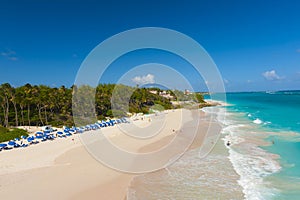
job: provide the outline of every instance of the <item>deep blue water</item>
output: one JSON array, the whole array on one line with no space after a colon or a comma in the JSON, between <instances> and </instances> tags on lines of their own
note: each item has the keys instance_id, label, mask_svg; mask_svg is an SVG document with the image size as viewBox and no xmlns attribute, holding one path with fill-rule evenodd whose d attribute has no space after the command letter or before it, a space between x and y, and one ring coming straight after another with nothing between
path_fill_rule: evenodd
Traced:
<instances>
[{"instance_id":1,"label":"deep blue water","mask_svg":"<svg viewBox=\"0 0 300 200\"><path fill-rule=\"evenodd\" d=\"M226 93L227 103L231 104L227 106L227 110L229 113L238 114L239 117L234 118L236 124L242 123L246 123L250 124L252 133L256 131L263 134L265 133L267 137L263 140L269 141L270 146L260 146L260 148L270 153L279 155L280 157L278 161L281 167L280 171L264 177L265 184L268 187L276 189L277 193L262 199L300 199L300 91L281 91L277 92L260 92L238 93ZM233 134L239 134L244 131L240 128L233 131ZM211 99L218 100L218 95L214 95Z\"/></svg>"}]
</instances>

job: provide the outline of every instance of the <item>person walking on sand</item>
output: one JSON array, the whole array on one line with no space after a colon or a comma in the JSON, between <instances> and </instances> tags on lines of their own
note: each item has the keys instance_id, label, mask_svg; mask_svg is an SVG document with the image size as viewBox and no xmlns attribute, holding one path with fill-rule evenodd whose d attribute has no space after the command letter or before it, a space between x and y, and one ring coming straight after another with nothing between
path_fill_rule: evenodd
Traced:
<instances>
[{"instance_id":1,"label":"person walking on sand","mask_svg":"<svg viewBox=\"0 0 300 200\"><path fill-rule=\"evenodd\" d=\"M230 141L227 141L227 146L230 146Z\"/></svg>"}]
</instances>

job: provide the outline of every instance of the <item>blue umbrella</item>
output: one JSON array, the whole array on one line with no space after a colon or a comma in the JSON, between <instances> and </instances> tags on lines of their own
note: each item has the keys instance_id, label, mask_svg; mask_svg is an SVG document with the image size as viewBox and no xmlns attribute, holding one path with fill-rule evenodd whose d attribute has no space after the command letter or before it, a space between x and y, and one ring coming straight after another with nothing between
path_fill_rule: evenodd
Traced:
<instances>
[{"instance_id":1,"label":"blue umbrella","mask_svg":"<svg viewBox=\"0 0 300 200\"><path fill-rule=\"evenodd\" d=\"M58 137L66 137L66 135L64 135L64 133L60 131L57 132Z\"/></svg>"},{"instance_id":2,"label":"blue umbrella","mask_svg":"<svg viewBox=\"0 0 300 200\"><path fill-rule=\"evenodd\" d=\"M70 133L66 133L66 136L71 136L73 134Z\"/></svg>"},{"instance_id":3,"label":"blue umbrella","mask_svg":"<svg viewBox=\"0 0 300 200\"><path fill-rule=\"evenodd\" d=\"M14 141L10 141L9 140L8 145L13 146L17 145L16 144Z\"/></svg>"},{"instance_id":4,"label":"blue umbrella","mask_svg":"<svg viewBox=\"0 0 300 200\"><path fill-rule=\"evenodd\" d=\"M34 142L34 137L32 136L30 137L28 137L27 140L30 144L33 140Z\"/></svg>"},{"instance_id":5,"label":"blue umbrella","mask_svg":"<svg viewBox=\"0 0 300 200\"><path fill-rule=\"evenodd\" d=\"M70 129L64 129L65 134L66 133L70 133L69 132Z\"/></svg>"},{"instance_id":6,"label":"blue umbrella","mask_svg":"<svg viewBox=\"0 0 300 200\"><path fill-rule=\"evenodd\" d=\"M76 127L78 128L75 128L76 132L81 133L83 133L84 129L80 128Z\"/></svg>"},{"instance_id":7,"label":"blue umbrella","mask_svg":"<svg viewBox=\"0 0 300 200\"><path fill-rule=\"evenodd\" d=\"M43 137L43 135L38 135L34 138L38 139L42 139Z\"/></svg>"},{"instance_id":8,"label":"blue umbrella","mask_svg":"<svg viewBox=\"0 0 300 200\"><path fill-rule=\"evenodd\" d=\"M4 148L8 145L7 144L3 143L0 143L0 148Z\"/></svg>"}]
</instances>

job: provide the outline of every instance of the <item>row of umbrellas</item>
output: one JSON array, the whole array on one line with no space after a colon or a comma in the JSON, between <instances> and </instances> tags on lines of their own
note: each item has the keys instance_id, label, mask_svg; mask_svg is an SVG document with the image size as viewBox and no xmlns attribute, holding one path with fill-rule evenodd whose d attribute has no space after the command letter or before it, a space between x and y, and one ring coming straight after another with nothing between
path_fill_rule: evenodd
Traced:
<instances>
[{"instance_id":1,"label":"row of umbrellas","mask_svg":"<svg viewBox=\"0 0 300 200\"><path fill-rule=\"evenodd\" d=\"M125 119L127 118L122 118L120 119L113 120L107 121L100 121L94 124L87 125L82 127L74 127L70 128L66 127L64 128L63 132L59 131L55 132L47 131L41 132L37 132L36 131L35 136L31 136L25 137L27 136L21 136L21 140L20 138L16 138L6 143L0 143L0 151L3 149L9 149L22 147L26 147L32 144L36 144L39 143L39 140L43 142L47 140L53 140L58 137L67 137L77 133L82 133L86 131L94 130L110 126L114 126L115 124L124 123L130 123Z\"/></svg>"}]
</instances>

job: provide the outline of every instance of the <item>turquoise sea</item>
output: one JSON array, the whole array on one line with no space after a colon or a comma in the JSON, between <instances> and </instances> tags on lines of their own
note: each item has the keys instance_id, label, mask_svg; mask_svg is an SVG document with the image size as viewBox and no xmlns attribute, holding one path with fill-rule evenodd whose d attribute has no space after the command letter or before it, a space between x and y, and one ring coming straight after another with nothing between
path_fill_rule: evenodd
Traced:
<instances>
[{"instance_id":1,"label":"turquoise sea","mask_svg":"<svg viewBox=\"0 0 300 200\"><path fill-rule=\"evenodd\" d=\"M300 98L300 91L280 91L276 92L259 92L237 93L227 93L226 97L228 105L226 109L228 113L223 131L225 135L225 140L229 141L233 144L228 147L230 155L230 159L235 169L240 176L239 184L243 187L246 199L281 199L298 200L300 197Z\"/></svg>"},{"instance_id":2,"label":"turquoise sea","mask_svg":"<svg viewBox=\"0 0 300 200\"><path fill-rule=\"evenodd\" d=\"M128 191L127 199L131 200L142 199L152 200L161 199L200 200L207 199L238 200L242 199L253 200L300 200L300 91L281 91L279 92L258 92L236 93L226 93L226 102L219 106L202 108L208 118L212 117L213 121L219 122L222 126L222 133L219 141L209 155L203 159L199 157L199 148L188 151L177 161L163 170L156 172L140 175L134 178ZM206 99L221 100L218 95L206 96Z\"/></svg>"}]
</instances>

